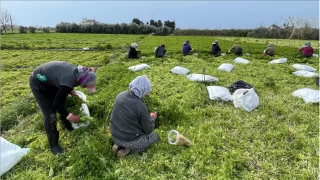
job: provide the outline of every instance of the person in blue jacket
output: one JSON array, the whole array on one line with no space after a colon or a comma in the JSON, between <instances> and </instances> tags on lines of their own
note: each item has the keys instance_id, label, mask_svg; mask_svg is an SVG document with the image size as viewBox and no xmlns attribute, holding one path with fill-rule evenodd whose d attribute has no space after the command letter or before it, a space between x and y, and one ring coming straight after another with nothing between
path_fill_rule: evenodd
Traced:
<instances>
[{"instance_id":1,"label":"person in blue jacket","mask_svg":"<svg viewBox=\"0 0 320 180\"><path fill-rule=\"evenodd\" d=\"M216 57L221 56L221 49L218 43L218 40L216 40L212 45L212 55Z\"/></svg>"},{"instance_id":2,"label":"person in blue jacket","mask_svg":"<svg viewBox=\"0 0 320 180\"><path fill-rule=\"evenodd\" d=\"M189 55L193 54L192 53L192 49L193 50L191 46L190 47L190 42L191 41L187 40L183 43L182 51L184 56Z\"/></svg>"}]
</instances>

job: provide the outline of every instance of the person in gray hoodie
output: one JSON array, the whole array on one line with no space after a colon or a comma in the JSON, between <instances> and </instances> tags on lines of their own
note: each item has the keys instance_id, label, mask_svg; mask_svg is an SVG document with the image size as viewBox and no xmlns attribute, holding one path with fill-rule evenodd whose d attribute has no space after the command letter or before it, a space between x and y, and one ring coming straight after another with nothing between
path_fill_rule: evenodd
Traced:
<instances>
[{"instance_id":1,"label":"person in gray hoodie","mask_svg":"<svg viewBox=\"0 0 320 180\"><path fill-rule=\"evenodd\" d=\"M153 112L149 114L148 109L142 98L146 96L151 90L151 83L149 79L144 75L135 78L129 85L129 91L124 91L118 94L115 100L111 116L110 123L110 128L113 139L115 143L112 147L116 157L123 157L131 153L136 153L145 151L147 148L158 141L158 134L154 131L155 125L155 121L157 118L157 113Z\"/></svg>"}]
</instances>

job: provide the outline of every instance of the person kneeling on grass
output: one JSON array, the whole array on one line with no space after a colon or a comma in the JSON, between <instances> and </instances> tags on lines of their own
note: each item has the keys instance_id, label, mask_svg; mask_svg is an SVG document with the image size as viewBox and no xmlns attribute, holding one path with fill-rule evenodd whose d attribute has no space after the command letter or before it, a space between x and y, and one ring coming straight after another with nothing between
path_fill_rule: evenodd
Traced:
<instances>
[{"instance_id":1,"label":"person kneeling on grass","mask_svg":"<svg viewBox=\"0 0 320 180\"><path fill-rule=\"evenodd\" d=\"M313 47L312 49L311 44L312 43L308 42L305 44L306 45L299 49L300 53L301 51L301 56L304 57L311 58L313 55Z\"/></svg>"},{"instance_id":2,"label":"person kneeling on grass","mask_svg":"<svg viewBox=\"0 0 320 180\"><path fill-rule=\"evenodd\" d=\"M269 43L268 47L264 50L264 56L268 56L266 55L273 56L275 53L275 49L272 43Z\"/></svg>"},{"instance_id":3,"label":"person kneeling on grass","mask_svg":"<svg viewBox=\"0 0 320 180\"><path fill-rule=\"evenodd\" d=\"M182 52L184 56L189 55L191 55L193 50L191 46L190 47L190 42L191 41L187 40L183 43Z\"/></svg>"},{"instance_id":4,"label":"person kneeling on grass","mask_svg":"<svg viewBox=\"0 0 320 180\"><path fill-rule=\"evenodd\" d=\"M158 58L163 58L164 57L166 53L166 49L164 44L162 44L162 45L157 47L155 50L155 57Z\"/></svg>"},{"instance_id":5,"label":"person kneeling on grass","mask_svg":"<svg viewBox=\"0 0 320 180\"><path fill-rule=\"evenodd\" d=\"M130 46L128 54L128 58L133 59L138 59L139 58L139 54L142 52L136 50L136 48L139 46L135 43L132 43Z\"/></svg>"},{"instance_id":6,"label":"person kneeling on grass","mask_svg":"<svg viewBox=\"0 0 320 180\"><path fill-rule=\"evenodd\" d=\"M111 116L110 123L110 128L113 139L115 143L112 148L114 152L117 157L122 157L127 155L130 153L136 153L145 151L147 148L158 141L158 134L154 131L155 125L155 121L157 118L157 113L155 112L149 114L148 109L146 105L142 100L143 97L147 95L151 90L151 84L148 78L144 75L135 78L129 85L129 91L125 91L118 94L115 100Z\"/></svg>"},{"instance_id":7,"label":"person kneeling on grass","mask_svg":"<svg viewBox=\"0 0 320 180\"><path fill-rule=\"evenodd\" d=\"M228 53L234 52L234 54L238 56L242 56L243 51L242 47L238 46L240 45L234 44L232 48L230 49L229 49Z\"/></svg>"},{"instance_id":8,"label":"person kneeling on grass","mask_svg":"<svg viewBox=\"0 0 320 180\"><path fill-rule=\"evenodd\" d=\"M211 52L214 57L222 56L221 55L221 49L219 45L218 40L216 40L212 45L212 52Z\"/></svg>"},{"instance_id":9,"label":"person kneeling on grass","mask_svg":"<svg viewBox=\"0 0 320 180\"><path fill-rule=\"evenodd\" d=\"M68 94L75 95L74 87L79 86L83 88L87 88L89 92L95 92L96 76L93 68L89 68L82 66L78 66L62 61L52 61L43 64L38 67L34 69L29 79L29 84L32 92L37 102L41 109L43 115L44 121L44 126L47 136L49 143L50 150L55 154L63 153L64 151L59 145L59 132L56 125L57 119L56 112L60 113L60 121L63 128L69 130L69 131L73 130L71 122L76 123L80 122L80 115L75 115L69 112L65 107L65 102L67 98Z\"/></svg>"}]
</instances>

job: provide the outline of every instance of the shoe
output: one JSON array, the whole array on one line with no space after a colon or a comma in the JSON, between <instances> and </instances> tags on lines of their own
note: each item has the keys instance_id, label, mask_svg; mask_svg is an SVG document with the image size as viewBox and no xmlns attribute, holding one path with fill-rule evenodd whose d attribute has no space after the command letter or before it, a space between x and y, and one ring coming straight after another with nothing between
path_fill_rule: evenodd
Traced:
<instances>
[{"instance_id":1,"label":"shoe","mask_svg":"<svg viewBox=\"0 0 320 180\"><path fill-rule=\"evenodd\" d=\"M48 133L47 135L49 143L49 146L52 153L56 155L57 154L65 153L64 152L64 151L60 146L58 143L59 139L59 132L55 132L53 133Z\"/></svg>"},{"instance_id":2,"label":"shoe","mask_svg":"<svg viewBox=\"0 0 320 180\"><path fill-rule=\"evenodd\" d=\"M116 145L115 143L112 148L112 149L114 152L115 154L118 147L117 143Z\"/></svg>"},{"instance_id":3,"label":"shoe","mask_svg":"<svg viewBox=\"0 0 320 180\"><path fill-rule=\"evenodd\" d=\"M115 156L118 157L123 157L127 155L131 152L131 149L120 146L115 144L113 147L113 150L115 147L114 153L115 151Z\"/></svg>"}]
</instances>

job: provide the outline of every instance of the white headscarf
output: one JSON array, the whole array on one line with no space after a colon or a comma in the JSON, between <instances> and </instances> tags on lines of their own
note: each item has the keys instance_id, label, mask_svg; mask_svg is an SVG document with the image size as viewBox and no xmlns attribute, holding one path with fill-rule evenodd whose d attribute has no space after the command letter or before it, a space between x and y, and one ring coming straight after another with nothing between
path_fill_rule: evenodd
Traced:
<instances>
[{"instance_id":1,"label":"white headscarf","mask_svg":"<svg viewBox=\"0 0 320 180\"><path fill-rule=\"evenodd\" d=\"M150 80L145 76L147 75L143 75L135 78L129 85L129 87L130 91L134 93L137 97L141 98L148 94L151 90L151 84Z\"/></svg>"}]
</instances>

